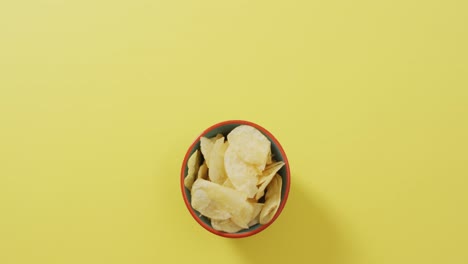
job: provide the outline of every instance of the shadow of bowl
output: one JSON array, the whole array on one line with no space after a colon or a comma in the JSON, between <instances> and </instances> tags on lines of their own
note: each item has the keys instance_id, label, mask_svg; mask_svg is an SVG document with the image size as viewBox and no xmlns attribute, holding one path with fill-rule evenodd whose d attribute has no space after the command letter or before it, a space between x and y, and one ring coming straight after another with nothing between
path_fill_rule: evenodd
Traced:
<instances>
[{"instance_id":1,"label":"shadow of bowl","mask_svg":"<svg viewBox=\"0 0 468 264\"><path fill-rule=\"evenodd\" d=\"M312 197L310 192L303 189L299 183L296 183L292 189L290 199L287 210L285 210L280 218L267 231L252 237L241 240L235 240L231 242L238 250L240 255L244 257L246 263L314 263L327 264L346 263L344 243L337 227L325 208L316 197Z\"/></svg>"}]
</instances>

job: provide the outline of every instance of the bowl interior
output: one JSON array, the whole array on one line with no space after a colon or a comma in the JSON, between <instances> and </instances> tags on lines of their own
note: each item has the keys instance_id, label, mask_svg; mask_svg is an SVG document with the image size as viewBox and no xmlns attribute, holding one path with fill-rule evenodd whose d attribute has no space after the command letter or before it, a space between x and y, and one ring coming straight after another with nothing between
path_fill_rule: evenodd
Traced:
<instances>
[{"instance_id":1,"label":"bowl interior","mask_svg":"<svg viewBox=\"0 0 468 264\"><path fill-rule=\"evenodd\" d=\"M278 173L282 178L282 184L281 203L285 202L283 199L285 196L287 190L286 190L285 186L287 186L287 166L289 166L285 160L286 160L279 148L273 139L267 135L260 127L254 126L271 141L271 145L272 157L277 161L284 161L286 164L282 167ZM222 134L226 137L234 128L245 123L238 123L231 123L218 126L212 129L201 135L208 138L216 136L218 133ZM242 230L236 233L237 234L249 233L256 230L263 225L257 224L247 229ZM210 220L206 217L202 215L197 211L191 208L201 220L207 225L212 228ZM190 148L189 156L193 154L196 149L200 149L200 142L198 139L191 150ZM189 190L184 187L184 190L189 203L191 205L191 194ZM184 164L184 176L187 175L187 164ZM259 202L263 202L264 197Z\"/></svg>"}]
</instances>

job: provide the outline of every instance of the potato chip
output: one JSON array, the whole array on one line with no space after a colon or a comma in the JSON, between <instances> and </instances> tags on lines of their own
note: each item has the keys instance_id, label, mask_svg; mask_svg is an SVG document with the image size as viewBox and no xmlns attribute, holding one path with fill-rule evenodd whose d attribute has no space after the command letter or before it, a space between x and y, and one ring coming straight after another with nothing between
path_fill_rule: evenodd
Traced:
<instances>
[{"instance_id":1,"label":"potato chip","mask_svg":"<svg viewBox=\"0 0 468 264\"><path fill-rule=\"evenodd\" d=\"M257 203L257 200L254 198L247 198L247 201L251 203Z\"/></svg>"},{"instance_id":2,"label":"potato chip","mask_svg":"<svg viewBox=\"0 0 468 264\"><path fill-rule=\"evenodd\" d=\"M259 179L258 183L261 184L255 197L255 199L259 199L264 195L264 191L275 175L282 167L285 163L280 161L272 164L266 167Z\"/></svg>"},{"instance_id":3,"label":"potato chip","mask_svg":"<svg viewBox=\"0 0 468 264\"><path fill-rule=\"evenodd\" d=\"M280 175L276 174L270 184L268 185L267 190L265 197L265 203L260 213L259 222L261 224L265 224L271 221L278 209L281 201L281 197L282 179Z\"/></svg>"},{"instance_id":4,"label":"potato chip","mask_svg":"<svg viewBox=\"0 0 468 264\"><path fill-rule=\"evenodd\" d=\"M221 135L223 134L218 133L215 137L210 138L210 139L213 143L217 140L225 136Z\"/></svg>"},{"instance_id":5,"label":"potato chip","mask_svg":"<svg viewBox=\"0 0 468 264\"><path fill-rule=\"evenodd\" d=\"M209 139L205 137L201 137L200 140L200 148L206 162L207 162L207 166L208 168L210 167L209 164L211 153L214 143Z\"/></svg>"},{"instance_id":6,"label":"potato chip","mask_svg":"<svg viewBox=\"0 0 468 264\"><path fill-rule=\"evenodd\" d=\"M246 229L249 228L248 223L252 220L255 209L252 203L250 203L246 201L246 202L247 203L243 204L243 207L239 208L238 212L232 214L231 219L235 224L241 227Z\"/></svg>"},{"instance_id":7,"label":"potato chip","mask_svg":"<svg viewBox=\"0 0 468 264\"><path fill-rule=\"evenodd\" d=\"M212 227L217 230L226 232L231 233L235 233L245 228L243 228L239 226L230 219L226 219L224 220L211 220ZM262 209L264 204L260 203L250 203L253 207L253 211L250 220L248 224L248 228L258 223L260 213Z\"/></svg>"},{"instance_id":8,"label":"potato chip","mask_svg":"<svg viewBox=\"0 0 468 264\"><path fill-rule=\"evenodd\" d=\"M243 229L243 228L235 224L231 219L219 220L212 219L211 222L212 227L217 230L229 233L235 233Z\"/></svg>"},{"instance_id":9,"label":"potato chip","mask_svg":"<svg viewBox=\"0 0 468 264\"><path fill-rule=\"evenodd\" d=\"M225 152L228 146L228 142L224 142L224 137L220 137L222 138L217 139L212 149L210 159L210 164L209 177L212 182L220 184L223 184L226 179L227 179L224 161Z\"/></svg>"},{"instance_id":10,"label":"potato chip","mask_svg":"<svg viewBox=\"0 0 468 264\"><path fill-rule=\"evenodd\" d=\"M258 200L262 198L265 194L265 190L260 190L262 191L259 190L256 195L255 197L257 197L254 199Z\"/></svg>"},{"instance_id":11,"label":"potato chip","mask_svg":"<svg viewBox=\"0 0 468 264\"><path fill-rule=\"evenodd\" d=\"M245 125L241 125L233 129L227 136L230 146L232 146L234 152L245 162L254 166L259 172L264 170L267 160L268 152L272 151L270 150L271 142L263 134L254 127Z\"/></svg>"},{"instance_id":12,"label":"potato chip","mask_svg":"<svg viewBox=\"0 0 468 264\"><path fill-rule=\"evenodd\" d=\"M236 190L228 188L212 182L202 179L197 179L192 187L192 197L191 204L193 208L201 213L201 214L216 220L224 220L237 215L237 220L235 223L243 227L250 221L243 219L252 206L245 200L247 199L246 195Z\"/></svg>"},{"instance_id":13,"label":"potato chip","mask_svg":"<svg viewBox=\"0 0 468 264\"><path fill-rule=\"evenodd\" d=\"M258 182L257 184L259 185L263 183L268 180L272 180L268 178L273 178L274 175L283 167L285 163L281 161L278 162L275 162L265 167L265 169L262 173L258 178Z\"/></svg>"},{"instance_id":14,"label":"potato chip","mask_svg":"<svg viewBox=\"0 0 468 264\"><path fill-rule=\"evenodd\" d=\"M236 189L246 194L248 198L253 198L258 191L257 184L258 179L257 174L257 170L253 166L248 164L241 160L235 152L233 147L232 149L230 143L224 155L224 160L225 168L227 176Z\"/></svg>"},{"instance_id":15,"label":"potato chip","mask_svg":"<svg viewBox=\"0 0 468 264\"><path fill-rule=\"evenodd\" d=\"M213 219L221 219L219 220L228 219L231 217L231 212L227 211L223 204L213 202L213 198L204 190L193 190L195 188L192 188L192 198L191 204L193 208L201 213L201 215L204 215ZM195 185L201 179L197 179L194 184Z\"/></svg>"},{"instance_id":16,"label":"potato chip","mask_svg":"<svg viewBox=\"0 0 468 264\"><path fill-rule=\"evenodd\" d=\"M187 163L188 170L187 175L184 180L184 184L186 188L191 189L198 172L199 168L200 158L200 153L197 149L190 157Z\"/></svg>"},{"instance_id":17,"label":"potato chip","mask_svg":"<svg viewBox=\"0 0 468 264\"><path fill-rule=\"evenodd\" d=\"M233 189L235 189L235 187L229 179L228 177L223 184L223 186Z\"/></svg>"},{"instance_id":18,"label":"potato chip","mask_svg":"<svg viewBox=\"0 0 468 264\"><path fill-rule=\"evenodd\" d=\"M260 213L263 208L264 204L262 203L253 203L254 209L251 220L250 221L248 224L249 228L250 227L259 223L259 219Z\"/></svg>"},{"instance_id":19,"label":"potato chip","mask_svg":"<svg viewBox=\"0 0 468 264\"><path fill-rule=\"evenodd\" d=\"M222 134L218 134L214 137L210 138L202 137L200 137L200 148L204 158L207 163L208 168L210 167L210 163L209 165L212 149L217 139L224 137L223 136Z\"/></svg>"},{"instance_id":20,"label":"potato chip","mask_svg":"<svg viewBox=\"0 0 468 264\"><path fill-rule=\"evenodd\" d=\"M270 148L267 156L266 165L269 165L273 163L272 155L271 150Z\"/></svg>"},{"instance_id":21,"label":"potato chip","mask_svg":"<svg viewBox=\"0 0 468 264\"><path fill-rule=\"evenodd\" d=\"M197 176L197 180L199 178L206 179L204 180L208 179L208 168L206 162L206 160L199 168Z\"/></svg>"}]
</instances>

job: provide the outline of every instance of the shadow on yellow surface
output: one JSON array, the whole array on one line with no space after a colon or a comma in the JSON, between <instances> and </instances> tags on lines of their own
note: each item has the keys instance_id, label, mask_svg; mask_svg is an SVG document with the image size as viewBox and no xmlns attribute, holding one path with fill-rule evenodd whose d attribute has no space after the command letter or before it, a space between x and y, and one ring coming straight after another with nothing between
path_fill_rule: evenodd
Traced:
<instances>
[{"instance_id":1,"label":"shadow on yellow surface","mask_svg":"<svg viewBox=\"0 0 468 264\"><path fill-rule=\"evenodd\" d=\"M341 263L347 262L346 249L338 229L330 215L314 194L309 192L302 188L300 182L293 182L288 202L283 212L277 220L268 228L262 232L252 237L242 239L232 240L232 244L238 248L239 255L245 257L246 262L257 263L288 263L292 260L301 260L301 262L326 264Z\"/></svg>"}]
</instances>

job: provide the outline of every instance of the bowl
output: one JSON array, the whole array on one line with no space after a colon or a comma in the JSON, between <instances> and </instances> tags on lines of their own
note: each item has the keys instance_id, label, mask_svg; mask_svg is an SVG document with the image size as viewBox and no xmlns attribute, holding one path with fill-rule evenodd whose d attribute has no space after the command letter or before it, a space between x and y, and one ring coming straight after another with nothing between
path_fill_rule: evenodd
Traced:
<instances>
[{"instance_id":1,"label":"bowl","mask_svg":"<svg viewBox=\"0 0 468 264\"><path fill-rule=\"evenodd\" d=\"M290 188L290 167L285 153L279 142L271 133L261 126L251 122L242 120L230 120L215 124L201 133L190 146L185 155L182 165L180 183L183 199L188 210L192 216L203 228L216 235L229 238L241 238L251 236L264 230L274 222L281 213L287 201ZM257 224L247 229L242 230L236 233L228 233L221 231L215 230L211 225L210 219L202 215L191 206L191 194L184 184L184 180L187 173L187 162L189 158L195 150L200 149L200 137L213 137L220 133L226 137L233 129L240 125L248 125L254 127L266 136L271 141L271 152L277 161L283 161L285 164L278 172L282 179L281 202L279 207L275 215L269 223L265 224Z\"/></svg>"}]
</instances>

